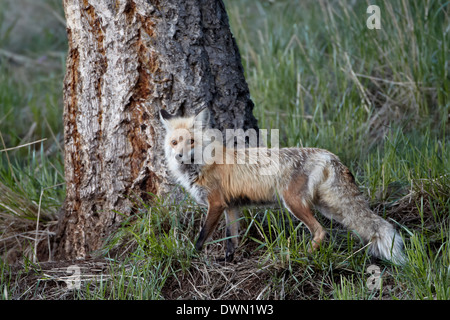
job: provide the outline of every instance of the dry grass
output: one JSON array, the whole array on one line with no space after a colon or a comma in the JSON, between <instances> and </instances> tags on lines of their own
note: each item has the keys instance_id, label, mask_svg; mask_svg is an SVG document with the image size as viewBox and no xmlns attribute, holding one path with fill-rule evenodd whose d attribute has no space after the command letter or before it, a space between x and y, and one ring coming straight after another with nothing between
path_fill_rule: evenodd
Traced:
<instances>
[{"instance_id":1,"label":"dry grass","mask_svg":"<svg viewBox=\"0 0 450 320\"><path fill-rule=\"evenodd\" d=\"M2 258L10 264L14 264L27 259L35 259L35 249L38 244L42 242L47 242L52 233L49 228L57 223L53 212L41 212L40 204L32 201L27 197L0 183L0 189L1 199L0 206L3 210L0 210L0 246L3 257ZM40 215L40 219L36 218Z\"/></svg>"}]
</instances>

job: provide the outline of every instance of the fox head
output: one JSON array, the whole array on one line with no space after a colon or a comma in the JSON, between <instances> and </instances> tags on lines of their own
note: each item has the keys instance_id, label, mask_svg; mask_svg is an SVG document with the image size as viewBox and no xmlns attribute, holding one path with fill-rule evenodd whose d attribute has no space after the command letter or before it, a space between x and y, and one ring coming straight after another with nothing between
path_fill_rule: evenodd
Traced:
<instances>
[{"instance_id":1,"label":"fox head","mask_svg":"<svg viewBox=\"0 0 450 320\"><path fill-rule=\"evenodd\" d=\"M164 145L166 157L170 165L189 164L194 163L194 159L199 159L195 153L200 151L200 158L204 142L203 135L204 131L209 128L210 116L209 109L205 108L196 115L189 117L180 117L169 114L165 109L160 110L160 119L166 130L165 140Z\"/></svg>"}]
</instances>

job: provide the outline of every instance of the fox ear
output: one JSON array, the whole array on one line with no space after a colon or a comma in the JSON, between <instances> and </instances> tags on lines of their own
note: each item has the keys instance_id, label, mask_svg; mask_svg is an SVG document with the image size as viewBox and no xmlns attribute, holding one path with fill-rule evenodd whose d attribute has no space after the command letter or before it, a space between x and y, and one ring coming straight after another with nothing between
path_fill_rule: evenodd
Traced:
<instances>
[{"instance_id":1,"label":"fox ear","mask_svg":"<svg viewBox=\"0 0 450 320\"><path fill-rule=\"evenodd\" d=\"M205 107L205 108L200 111L194 118L194 123L197 123L201 125L203 129L209 127L210 117L210 113L209 109Z\"/></svg>"},{"instance_id":2,"label":"fox ear","mask_svg":"<svg viewBox=\"0 0 450 320\"><path fill-rule=\"evenodd\" d=\"M160 119L162 123L165 127L166 129L170 129L171 127L170 122L169 122L174 116L168 113L165 109L161 109L159 113L160 117Z\"/></svg>"}]
</instances>

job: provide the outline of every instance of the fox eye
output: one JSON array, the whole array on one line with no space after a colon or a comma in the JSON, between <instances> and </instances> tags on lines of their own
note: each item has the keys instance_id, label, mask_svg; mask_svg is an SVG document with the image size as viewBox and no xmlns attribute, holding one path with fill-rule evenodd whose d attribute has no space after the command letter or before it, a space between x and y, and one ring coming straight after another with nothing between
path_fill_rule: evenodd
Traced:
<instances>
[{"instance_id":1,"label":"fox eye","mask_svg":"<svg viewBox=\"0 0 450 320\"><path fill-rule=\"evenodd\" d=\"M171 143L173 146L177 145L178 142L176 140L172 140Z\"/></svg>"}]
</instances>

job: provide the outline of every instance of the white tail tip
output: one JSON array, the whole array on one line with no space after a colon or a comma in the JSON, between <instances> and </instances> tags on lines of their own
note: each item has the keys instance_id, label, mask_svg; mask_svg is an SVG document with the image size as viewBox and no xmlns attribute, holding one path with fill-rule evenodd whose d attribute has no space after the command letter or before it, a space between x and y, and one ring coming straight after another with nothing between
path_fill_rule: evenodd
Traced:
<instances>
[{"instance_id":1,"label":"white tail tip","mask_svg":"<svg viewBox=\"0 0 450 320\"><path fill-rule=\"evenodd\" d=\"M383 230L377 238L373 240L370 249L373 255L390 261L395 264L400 265L404 265L407 260L404 254L403 249L403 242L400 234L391 227L391 228Z\"/></svg>"}]
</instances>

